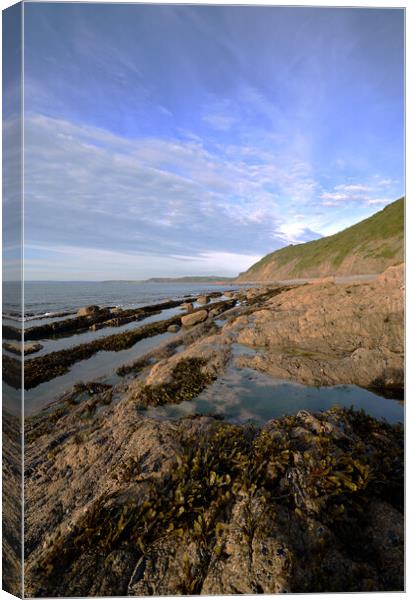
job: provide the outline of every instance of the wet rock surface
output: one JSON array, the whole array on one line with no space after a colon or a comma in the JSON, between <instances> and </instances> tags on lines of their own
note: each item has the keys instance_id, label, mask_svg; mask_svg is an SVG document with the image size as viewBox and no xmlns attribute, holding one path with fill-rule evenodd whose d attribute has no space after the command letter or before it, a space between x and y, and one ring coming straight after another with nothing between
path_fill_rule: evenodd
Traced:
<instances>
[{"instance_id":1,"label":"wet rock surface","mask_svg":"<svg viewBox=\"0 0 411 600\"><path fill-rule=\"evenodd\" d=\"M132 347L138 341L164 333L173 325L179 325L185 317L176 316L169 319L156 321L132 330L100 338L84 344L53 352L36 358L30 359L25 362L25 376L24 381L25 389L29 389L53 378L68 372L70 366L82 360L89 358L100 351L118 351ZM4 357L7 361L7 368L4 373L4 378L6 382L16 388L20 388L21 382L18 367L17 360L10 357ZM192 325L202 321L207 317L207 311L201 309L192 311L188 316ZM222 307L228 309L236 303L232 300L215 302L216 308Z\"/></svg>"},{"instance_id":2,"label":"wet rock surface","mask_svg":"<svg viewBox=\"0 0 411 600\"><path fill-rule=\"evenodd\" d=\"M115 308L101 308L97 306L85 307L79 310L76 317L72 318L36 326L25 328L25 340L34 340L49 337L57 337L80 332L85 331L94 325L108 327L116 327L130 322L142 320L148 316L158 314L163 310L180 306L183 302L180 300L168 300L164 302L139 308L125 309ZM9 339L15 339L7 336L14 335L16 333L8 331L6 337Z\"/></svg>"},{"instance_id":3,"label":"wet rock surface","mask_svg":"<svg viewBox=\"0 0 411 600\"><path fill-rule=\"evenodd\" d=\"M32 354L37 352L43 348L42 344L34 342L27 342L23 344L16 342L3 342L3 348L10 352L21 356L21 354L27 355Z\"/></svg>"},{"instance_id":4,"label":"wet rock surface","mask_svg":"<svg viewBox=\"0 0 411 600\"><path fill-rule=\"evenodd\" d=\"M203 321L207 318L208 314L209 313L205 310L200 310L186 315L182 317L181 316L181 321L182 325L188 327L194 325Z\"/></svg>"},{"instance_id":5,"label":"wet rock surface","mask_svg":"<svg viewBox=\"0 0 411 600\"><path fill-rule=\"evenodd\" d=\"M80 308L77 312L77 316L80 317L87 316L91 316L97 314L101 311L101 307L94 305L84 307Z\"/></svg>"},{"instance_id":6,"label":"wet rock surface","mask_svg":"<svg viewBox=\"0 0 411 600\"><path fill-rule=\"evenodd\" d=\"M188 311L194 310L193 309L193 303L189 302L184 302L186 303L181 304L181 309Z\"/></svg>"}]
</instances>

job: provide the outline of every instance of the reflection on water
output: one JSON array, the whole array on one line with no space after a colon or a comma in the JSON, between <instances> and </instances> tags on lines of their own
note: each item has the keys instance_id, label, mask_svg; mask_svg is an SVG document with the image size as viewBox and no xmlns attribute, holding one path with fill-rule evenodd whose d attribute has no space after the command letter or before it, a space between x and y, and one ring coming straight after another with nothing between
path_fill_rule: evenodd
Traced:
<instances>
[{"instance_id":1,"label":"reflection on water","mask_svg":"<svg viewBox=\"0 0 411 600\"><path fill-rule=\"evenodd\" d=\"M9 413L13 415L22 415L22 397L21 390L13 388L3 381L2 382L2 404L3 408Z\"/></svg>"},{"instance_id":2,"label":"reflection on water","mask_svg":"<svg viewBox=\"0 0 411 600\"><path fill-rule=\"evenodd\" d=\"M182 311L177 308L166 309L157 314L152 315L138 321L134 320L129 323L115 327L103 327L95 331L88 330L81 333L73 334L72 332L68 333L64 336L61 335L55 339L43 339L37 340L44 346L41 350L35 353L34 357L48 354L52 352L72 347L106 337L142 327L148 324L161 320L169 319Z\"/></svg>"},{"instance_id":3,"label":"reflection on water","mask_svg":"<svg viewBox=\"0 0 411 600\"><path fill-rule=\"evenodd\" d=\"M369 391L353 385L342 385L330 387L312 387L280 380L276 380L248 368L241 369L231 366L223 376L217 380L194 400L175 405L149 408L144 412L148 416L163 419L174 419L194 414L217 414L232 422L241 423L250 421L260 425L273 418L294 414L301 410L315 411L328 410L334 406L353 407L358 410L362 409L377 419L385 418L390 423L403 422L404 418L402 402L384 398Z\"/></svg>"},{"instance_id":4,"label":"reflection on water","mask_svg":"<svg viewBox=\"0 0 411 600\"><path fill-rule=\"evenodd\" d=\"M125 364L136 359L166 340L174 336L170 333L166 333L141 340L128 349L119 351L102 351L87 359L73 365L68 373L41 384L34 388L24 392L24 403L26 415L45 407L71 388L74 384L80 381L86 382L98 380L113 384L119 379L115 374L116 369Z\"/></svg>"}]
</instances>

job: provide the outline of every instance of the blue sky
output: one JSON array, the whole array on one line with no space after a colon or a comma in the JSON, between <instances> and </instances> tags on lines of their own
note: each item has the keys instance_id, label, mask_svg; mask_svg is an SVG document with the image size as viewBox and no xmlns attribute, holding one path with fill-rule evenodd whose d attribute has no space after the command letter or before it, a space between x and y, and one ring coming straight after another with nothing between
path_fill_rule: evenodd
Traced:
<instances>
[{"instance_id":1,"label":"blue sky","mask_svg":"<svg viewBox=\"0 0 411 600\"><path fill-rule=\"evenodd\" d=\"M369 9L73 4L25 4L25 152L26 278L31 279L78 279L139 278L163 275L214 274L235 275L267 253L288 244L302 242L336 232L368 216L403 194L403 11L396 9Z\"/></svg>"}]
</instances>

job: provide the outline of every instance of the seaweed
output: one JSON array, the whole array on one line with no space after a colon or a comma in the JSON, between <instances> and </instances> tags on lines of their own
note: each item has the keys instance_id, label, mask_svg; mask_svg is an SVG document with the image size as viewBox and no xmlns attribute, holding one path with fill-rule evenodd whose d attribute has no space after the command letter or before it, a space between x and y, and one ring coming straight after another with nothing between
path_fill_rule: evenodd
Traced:
<instances>
[{"instance_id":1,"label":"seaweed","mask_svg":"<svg viewBox=\"0 0 411 600\"><path fill-rule=\"evenodd\" d=\"M138 328L98 339L87 343L54 352L25 361L24 378L24 386L26 390L68 372L70 366L82 360L87 359L100 351L120 351L130 348L138 341L161 334L166 332L169 326L180 322L180 315L166 320L157 321ZM4 371L4 378L6 382L16 388L20 387L22 378L18 376L18 360L6 356L7 367ZM223 306L229 308L236 303L233 299L216 303L212 306Z\"/></svg>"},{"instance_id":2,"label":"seaweed","mask_svg":"<svg viewBox=\"0 0 411 600\"><path fill-rule=\"evenodd\" d=\"M251 557L253 550L253 541L264 516L277 513L282 507L303 540L311 540L310 552L314 552L317 557L306 583L310 590L327 591L332 585L332 575L319 568L327 543L326 527L359 564L351 587L360 584L375 590L376 584L368 574L373 570L360 565L363 560L375 560L367 555L367 549L355 543L368 505L378 497L399 507L399 493L402 488L402 432L400 428L376 421L352 410L340 409L316 416L318 421L339 420L342 438L303 429L304 419L299 415L278 419L268 428L260 429L208 420L209 426L194 433L181 422L176 434L181 450L174 456L173 467L156 483L145 474L138 457L129 456L113 475L122 489L99 496L91 508L66 536L56 539L54 545L44 554L39 568L48 587L42 595L50 595L69 564L79 556L88 555L102 560L117 548L129 548L137 553L136 560L151 556L152 549L166 539L181 540L174 548L194 544L195 553L184 552L180 557L178 594L200 594L211 561L224 559L227 534L231 527L233 506L240 501L243 507L242 539ZM300 541L294 539L294 550L282 546L277 550L286 554L292 571ZM309 532L313 520L320 523L315 537ZM344 437L344 429L351 434Z\"/></svg>"},{"instance_id":3,"label":"seaweed","mask_svg":"<svg viewBox=\"0 0 411 600\"><path fill-rule=\"evenodd\" d=\"M207 361L201 358L191 358L180 360L174 368L171 375L171 382L157 385L144 385L138 395L138 401L141 406L157 406L165 404L174 403L174 404L193 399L208 385L212 382L213 378L209 374L204 371Z\"/></svg>"}]
</instances>

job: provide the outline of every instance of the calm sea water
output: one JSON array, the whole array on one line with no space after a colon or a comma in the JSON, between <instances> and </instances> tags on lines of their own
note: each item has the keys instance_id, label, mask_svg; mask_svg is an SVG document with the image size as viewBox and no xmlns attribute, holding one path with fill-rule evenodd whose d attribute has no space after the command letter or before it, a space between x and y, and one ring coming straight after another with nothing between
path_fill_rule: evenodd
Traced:
<instances>
[{"instance_id":1,"label":"calm sea water","mask_svg":"<svg viewBox=\"0 0 411 600\"><path fill-rule=\"evenodd\" d=\"M26 282L24 291L25 315L43 315L47 313L74 311L83 306L89 305L131 307L157 303L170 298L180 298L186 295L198 295L208 292L238 289L239 285L196 283L168 283L118 282ZM3 312L7 314L19 310L18 284L6 281L3 285Z\"/></svg>"}]
</instances>

